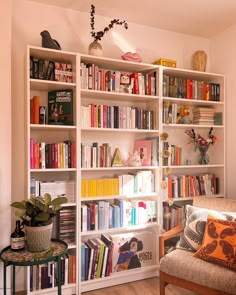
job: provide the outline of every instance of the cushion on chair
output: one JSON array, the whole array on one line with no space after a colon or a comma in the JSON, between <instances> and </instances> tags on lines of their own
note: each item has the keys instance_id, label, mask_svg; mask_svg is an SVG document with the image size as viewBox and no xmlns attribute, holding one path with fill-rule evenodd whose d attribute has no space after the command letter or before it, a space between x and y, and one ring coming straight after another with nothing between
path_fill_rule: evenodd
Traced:
<instances>
[{"instance_id":1,"label":"cushion on chair","mask_svg":"<svg viewBox=\"0 0 236 295\"><path fill-rule=\"evenodd\" d=\"M236 276L235 272L231 270L221 266L210 263L194 257L192 252L179 249L177 249L164 256L160 261L160 270L163 272L173 276L205 286L231 294L236 294Z\"/></svg>"},{"instance_id":2,"label":"cushion on chair","mask_svg":"<svg viewBox=\"0 0 236 295\"><path fill-rule=\"evenodd\" d=\"M200 247L201 246L204 233L207 219L208 215L211 215L215 217L215 218L227 220L234 220L235 218L235 213L227 212L218 212L218 211L201 208L189 205L186 205L186 223L183 234L182 234L178 243L177 244L176 248L181 249L188 250L194 252L196 252Z\"/></svg>"},{"instance_id":3,"label":"cushion on chair","mask_svg":"<svg viewBox=\"0 0 236 295\"><path fill-rule=\"evenodd\" d=\"M208 217L202 245L200 249L194 254L194 258L195 257L214 263L230 268L236 271L236 222L225 220L212 219L211 217ZM235 278L236 280L236 273Z\"/></svg>"}]
</instances>

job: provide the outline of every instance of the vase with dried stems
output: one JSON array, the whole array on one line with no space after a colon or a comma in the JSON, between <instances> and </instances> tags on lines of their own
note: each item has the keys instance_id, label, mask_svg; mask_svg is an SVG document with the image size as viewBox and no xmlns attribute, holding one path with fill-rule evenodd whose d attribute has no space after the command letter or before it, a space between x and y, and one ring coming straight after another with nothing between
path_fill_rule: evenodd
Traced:
<instances>
[{"instance_id":1,"label":"vase with dried stems","mask_svg":"<svg viewBox=\"0 0 236 295\"><path fill-rule=\"evenodd\" d=\"M103 30L95 32L95 6L93 5L91 5L90 17L91 35L94 40L89 46L88 52L90 55L101 56L103 52L102 46L100 42L99 41L101 40L105 33L112 29L115 24L118 25L124 25L124 27L127 31L128 27L128 25L126 21L124 20L122 21L118 19L113 19L108 26L106 26Z\"/></svg>"}]
</instances>

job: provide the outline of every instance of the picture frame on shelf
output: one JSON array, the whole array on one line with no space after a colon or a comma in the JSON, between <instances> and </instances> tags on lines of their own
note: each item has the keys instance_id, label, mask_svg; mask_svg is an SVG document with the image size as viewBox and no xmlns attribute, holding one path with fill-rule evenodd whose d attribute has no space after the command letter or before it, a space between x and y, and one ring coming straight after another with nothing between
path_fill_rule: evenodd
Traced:
<instances>
[{"instance_id":1,"label":"picture frame on shelf","mask_svg":"<svg viewBox=\"0 0 236 295\"><path fill-rule=\"evenodd\" d=\"M138 153L140 157L142 167L143 166L150 166L151 164L151 148L152 144L151 140L136 140L134 144L134 152L138 152Z\"/></svg>"}]
</instances>

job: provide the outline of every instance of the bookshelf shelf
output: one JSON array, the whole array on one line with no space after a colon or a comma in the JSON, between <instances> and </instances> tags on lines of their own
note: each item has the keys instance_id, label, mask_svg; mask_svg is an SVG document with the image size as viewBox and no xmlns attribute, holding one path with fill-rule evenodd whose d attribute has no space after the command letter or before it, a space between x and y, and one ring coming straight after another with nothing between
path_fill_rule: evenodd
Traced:
<instances>
[{"instance_id":1,"label":"bookshelf shelf","mask_svg":"<svg viewBox=\"0 0 236 295\"><path fill-rule=\"evenodd\" d=\"M58 130L74 130L78 127L74 126L60 125L50 125L44 124L46 125L40 124L30 124L30 127L33 131L33 129L40 130L40 129L45 130L53 130L51 131Z\"/></svg>"},{"instance_id":2,"label":"bookshelf shelf","mask_svg":"<svg viewBox=\"0 0 236 295\"><path fill-rule=\"evenodd\" d=\"M205 125L189 124L163 124L163 127L166 128L186 128L184 129L193 128L199 128L197 129L204 128L208 128L208 129L212 127L212 125ZM214 129L217 128L224 128L224 126L222 125L214 125Z\"/></svg>"},{"instance_id":3,"label":"bookshelf shelf","mask_svg":"<svg viewBox=\"0 0 236 295\"><path fill-rule=\"evenodd\" d=\"M194 106L195 105L200 105L198 104L205 106L219 106L224 105L224 102L220 101L209 101L205 100L191 99L180 98L168 97L163 97L164 102L165 101L169 101L175 103L186 105Z\"/></svg>"},{"instance_id":4,"label":"bookshelf shelf","mask_svg":"<svg viewBox=\"0 0 236 295\"><path fill-rule=\"evenodd\" d=\"M117 167L107 167L91 168L81 168L81 172L86 171L102 171L123 170L138 170L153 169L157 169L160 167L154 166L145 166L131 167L127 166L123 167L115 166Z\"/></svg>"},{"instance_id":5,"label":"bookshelf shelf","mask_svg":"<svg viewBox=\"0 0 236 295\"><path fill-rule=\"evenodd\" d=\"M124 195L117 195L105 196L87 197L82 197L81 199L83 202L92 201L108 199L116 199L114 198L120 199L124 199L141 198L150 197L154 197L158 194L154 192L152 193L144 193Z\"/></svg>"},{"instance_id":6,"label":"bookshelf shelf","mask_svg":"<svg viewBox=\"0 0 236 295\"><path fill-rule=\"evenodd\" d=\"M164 204L170 200L179 204L192 200L192 196L168 198L168 185L161 185L171 178L185 176L214 175L217 179L218 190L211 195L203 194L207 197L225 197L225 110L224 75L166 67L150 64L138 63L109 58L92 56L73 52L61 51L32 46L27 46L26 73L26 131L27 145L26 149L27 165L27 196L31 197L31 182L33 178L40 186L42 182L73 182L75 202L67 203L61 210L68 209L69 214L75 213L75 220L69 220L74 226L75 239L69 247L75 257L76 281L63 287L63 295L75 294L79 295L83 292L150 277L158 274L159 265L158 248L158 236L163 227L163 214ZM150 266L144 266L121 272L112 272L109 276L83 281L84 267L82 249L90 240L101 239L104 233L108 238L120 235L151 234L155 246L155 254ZM73 125L30 124L30 101L33 96L39 96L39 104L48 108L48 92L71 89L73 94ZM69 141L75 144L75 168L60 168L32 169L30 160L31 150L30 142L31 138L40 143L51 144ZM222 125L174 124L180 121L164 121L164 104L174 104L179 108L184 105L192 109L198 107L211 108L222 116ZM72 79L66 82L30 78L30 56L52 62L69 64L72 69ZM198 133L204 136L212 126L219 141L209 149L210 163L206 165L198 165L197 154L184 131L192 128ZM168 90L173 84L166 86L167 77L176 81L191 80L196 84L213 85L218 92L210 95L209 100L197 97L196 86L193 98L187 98L182 91L174 95ZM142 141L148 143L151 148L146 151L150 160L146 166L120 166L91 168L99 166L110 166L112 157L119 147L124 163L128 160L130 153L134 152L135 144ZM155 207L153 215L142 224L133 221L114 227L114 220L118 218L116 214L130 218L132 213L135 218L138 211L135 201L142 208L144 216L149 214L144 204ZM107 229L92 230L100 226L92 227L85 223L94 218L93 205L98 207L107 205L110 211L103 211L110 217ZM174 165L178 162L163 162L164 143L160 137L164 133L168 134L168 147L175 146L181 149L180 165ZM142 175L142 189L148 183L149 188L146 193L141 189L122 191L127 183L128 177L133 177L133 183ZM56 294L54 288L30 291L30 277L28 272L28 295L45 294ZM116 191L109 192L99 191L99 183L108 189L107 180L112 180L116 185ZM119 84L121 74L129 77L129 88ZM128 206L127 215L121 214L122 206ZM90 149L88 154L83 151L84 146ZM91 159L86 158L86 165L82 160L92 154ZM122 226L125 224L134 224L131 226ZM58 230L57 235L63 233ZM143 240L145 252L146 244ZM201 92L205 91L202 85ZM84 190L84 184L88 190ZM88 219L86 214L90 214Z\"/></svg>"},{"instance_id":7,"label":"bookshelf shelf","mask_svg":"<svg viewBox=\"0 0 236 295\"><path fill-rule=\"evenodd\" d=\"M104 132L121 133L141 133L139 134L148 133L157 133L160 131L156 129L155 130L153 129L149 130L150 129L130 129L118 128L120 129L112 128L96 128L92 127L90 128L81 128L81 132Z\"/></svg>"},{"instance_id":8,"label":"bookshelf shelf","mask_svg":"<svg viewBox=\"0 0 236 295\"><path fill-rule=\"evenodd\" d=\"M85 98L91 98L95 100L97 100L99 95L99 100L106 100L119 101L138 102L142 101L144 99L148 102L158 102L158 97L156 96L139 95L123 93L97 90L87 90L83 89L82 88L81 93Z\"/></svg>"},{"instance_id":9,"label":"bookshelf shelf","mask_svg":"<svg viewBox=\"0 0 236 295\"><path fill-rule=\"evenodd\" d=\"M38 90L45 90L49 91L52 90L69 89L74 89L76 86L76 84L74 83L60 82L44 80L32 79L30 79L30 85L31 89Z\"/></svg>"},{"instance_id":10,"label":"bookshelf shelf","mask_svg":"<svg viewBox=\"0 0 236 295\"><path fill-rule=\"evenodd\" d=\"M154 228L156 229L158 225L158 224L154 222L152 223L145 224L134 226L122 227L116 228L112 228L100 230L93 230L85 232L81 232L81 236L83 236L100 235L106 233L119 233L125 230L126 231L140 230L141 229Z\"/></svg>"}]
</instances>

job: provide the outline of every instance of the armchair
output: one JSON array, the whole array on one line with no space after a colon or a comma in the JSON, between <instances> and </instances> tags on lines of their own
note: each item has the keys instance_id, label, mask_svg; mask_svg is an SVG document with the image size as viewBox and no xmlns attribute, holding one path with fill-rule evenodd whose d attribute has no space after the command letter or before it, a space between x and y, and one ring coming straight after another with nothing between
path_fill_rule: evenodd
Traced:
<instances>
[{"instance_id":1,"label":"armchair","mask_svg":"<svg viewBox=\"0 0 236 295\"><path fill-rule=\"evenodd\" d=\"M183 230L183 226L179 226L160 236L159 245L160 243L160 295L165 295L165 286L168 284L172 284L177 286L197 293L203 295L223 295L236 294L236 272L230 269L193 257L194 253L186 250L177 249L164 256L164 242L169 239L179 234ZM236 200L216 198L199 197L195 197L192 204L197 207L224 212L236 212Z\"/></svg>"}]
</instances>

